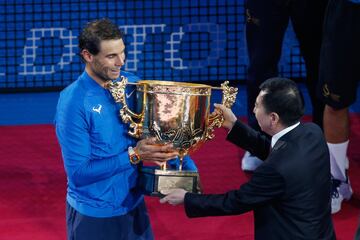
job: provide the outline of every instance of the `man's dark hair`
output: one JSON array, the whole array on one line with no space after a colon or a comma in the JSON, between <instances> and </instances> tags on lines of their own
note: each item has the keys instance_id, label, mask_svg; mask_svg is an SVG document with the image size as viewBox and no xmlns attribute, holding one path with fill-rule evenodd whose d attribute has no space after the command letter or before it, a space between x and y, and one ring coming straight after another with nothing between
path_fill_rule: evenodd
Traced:
<instances>
[{"instance_id":1,"label":"man's dark hair","mask_svg":"<svg viewBox=\"0 0 360 240\"><path fill-rule=\"evenodd\" d=\"M100 49L100 44L102 40L115 40L123 38L123 33L119 29L118 25L115 24L107 18L102 18L104 19L95 20L87 23L80 34L78 38L79 42L80 54L83 49L87 49L91 54L95 55L99 53ZM80 55L83 61L81 53Z\"/></svg>"},{"instance_id":2,"label":"man's dark hair","mask_svg":"<svg viewBox=\"0 0 360 240\"><path fill-rule=\"evenodd\" d=\"M289 79L283 78L271 78L263 82L260 86L260 90L265 93L262 99L262 103L267 113L274 112L278 114L280 118L281 123L287 126L293 125L298 122L304 113L304 100L302 95L298 88L296 83Z\"/></svg>"}]
</instances>

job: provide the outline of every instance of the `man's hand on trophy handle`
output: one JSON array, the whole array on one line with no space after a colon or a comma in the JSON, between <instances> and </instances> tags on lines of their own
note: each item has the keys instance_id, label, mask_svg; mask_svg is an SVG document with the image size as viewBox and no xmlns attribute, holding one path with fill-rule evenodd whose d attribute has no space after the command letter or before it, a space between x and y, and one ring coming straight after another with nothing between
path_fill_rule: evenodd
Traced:
<instances>
[{"instance_id":1,"label":"man's hand on trophy handle","mask_svg":"<svg viewBox=\"0 0 360 240\"><path fill-rule=\"evenodd\" d=\"M177 188L176 189L162 190L160 192L161 194L166 195L166 196L160 199L160 203L168 203L171 205L178 205L183 203L184 202L185 194L188 192L183 189Z\"/></svg>"},{"instance_id":2,"label":"man's hand on trophy handle","mask_svg":"<svg viewBox=\"0 0 360 240\"><path fill-rule=\"evenodd\" d=\"M224 121L222 125L224 127L230 130L231 130L233 126L237 120L237 118L230 108L225 107L224 105L215 103L214 105L215 107L214 113L215 111L219 111L222 112L223 118L224 116Z\"/></svg>"},{"instance_id":3,"label":"man's hand on trophy handle","mask_svg":"<svg viewBox=\"0 0 360 240\"><path fill-rule=\"evenodd\" d=\"M219 108L215 108L213 112L211 114L212 117L215 117L217 115L222 115L223 114L221 110Z\"/></svg>"}]
</instances>

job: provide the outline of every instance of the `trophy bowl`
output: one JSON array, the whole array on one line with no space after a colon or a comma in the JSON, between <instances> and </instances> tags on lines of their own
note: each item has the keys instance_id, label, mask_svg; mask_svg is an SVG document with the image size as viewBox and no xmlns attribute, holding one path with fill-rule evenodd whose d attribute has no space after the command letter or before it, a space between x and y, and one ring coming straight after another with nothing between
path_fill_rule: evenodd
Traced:
<instances>
[{"instance_id":1,"label":"trophy bowl","mask_svg":"<svg viewBox=\"0 0 360 240\"><path fill-rule=\"evenodd\" d=\"M205 85L184 83L180 83L165 81L139 81L137 88L139 104L137 106L143 115L142 124L142 130L141 137L156 137L160 143L172 143L182 156L187 154L189 150L193 151L202 143L206 140L210 102L211 88Z\"/></svg>"},{"instance_id":2,"label":"trophy bowl","mask_svg":"<svg viewBox=\"0 0 360 240\"><path fill-rule=\"evenodd\" d=\"M205 141L214 137L214 127L221 127L224 119L220 113L210 114L210 99L212 89L223 90L223 96L222 103L227 107L231 107L235 100L237 92L237 88L229 87L228 82L224 82L219 89L208 85L191 83L167 81L149 80L142 80L135 83L128 83L127 78L122 76L120 81L110 83L108 87L115 101L121 103L120 115L123 123L130 123L129 134L136 138L142 138L154 137L158 140L159 144L172 143L179 153L180 165L179 170L167 170L165 163L161 169L143 167L140 171L144 177L144 185L150 185L150 195L160 195L161 190L180 187L192 192L199 192L199 176L198 172L188 171L182 171L182 161L183 157L200 147ZM125 89L127 84L136 84L136 112L131 111L126 102L125 93Z\"/></svg>"}]
</instances>

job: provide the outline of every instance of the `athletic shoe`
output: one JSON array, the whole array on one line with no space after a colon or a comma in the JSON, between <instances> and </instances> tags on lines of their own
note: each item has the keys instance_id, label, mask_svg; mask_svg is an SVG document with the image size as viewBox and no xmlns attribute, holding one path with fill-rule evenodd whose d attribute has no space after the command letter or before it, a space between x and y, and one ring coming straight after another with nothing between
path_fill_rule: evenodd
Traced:
<instances>
[{"instance_id":1,"label":"athletic shoe","mask_svg":"<svg viewBox=\"0 0 360 240\"><path fill-rule=\"evenodd\" d=\"M339 187L339 192L343 197L346 200L350 200L351 197L353 193L353 191L351 187L350 181L346 170L346 178L347 178L345 182L341 182L340 186Z\"/></svg>"},{"instance_id":2,"label":"athletic shoe","mask_svg":"<svg viewBox=\"0 0 360 240\"><path fill-rule=\"evenodd\" d=\"M348 176L345 182L337 179L332 178L332 189L331 196L332 200L331 205L331 213L333 214L338 212L341 210L341 206L343 199L348 200L350 199L353 192L350 184Z\"/></svg>"}]
</instances>

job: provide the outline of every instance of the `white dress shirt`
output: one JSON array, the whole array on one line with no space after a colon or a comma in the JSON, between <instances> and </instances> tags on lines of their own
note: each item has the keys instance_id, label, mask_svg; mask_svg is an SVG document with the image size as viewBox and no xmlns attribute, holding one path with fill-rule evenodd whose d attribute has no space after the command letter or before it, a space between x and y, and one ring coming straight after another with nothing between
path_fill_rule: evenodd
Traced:
<instances>
[{"instance_id":1,"label":"white dress shirt","mask_svg":"<svg viewBox=\"0 0 360 240\"><path fill-rule=\"evenodd\" d=\"M272 136L271 143L271 148L273 148L277 141L284 135L292 130L300 124L300 122L297 123L288 127L284 129Z\"/></svg>"}]
</instances>

